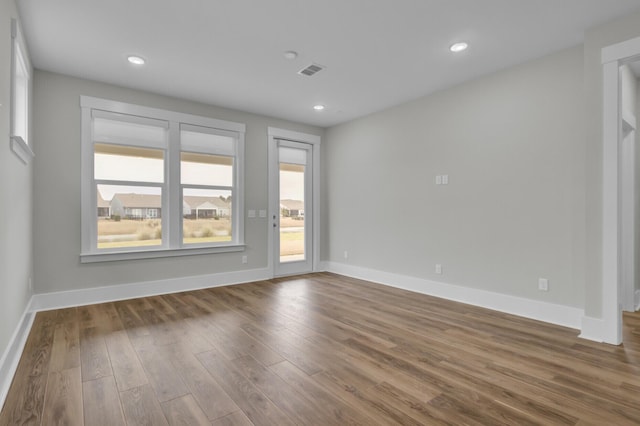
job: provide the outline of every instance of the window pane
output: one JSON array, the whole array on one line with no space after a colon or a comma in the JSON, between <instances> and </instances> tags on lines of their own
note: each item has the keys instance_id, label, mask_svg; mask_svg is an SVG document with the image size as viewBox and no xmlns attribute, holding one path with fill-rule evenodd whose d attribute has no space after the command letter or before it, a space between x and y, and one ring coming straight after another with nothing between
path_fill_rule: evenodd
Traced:
<instances>
[{"instance_id":1,"label":"window pane","mask_svg":"<svg viewBox=\"0 0 640 426\"><path fill-rule=\"evenodd\" d=\"M94 175L95 179L106 180L134 181L156 183L162 183L164 179L164 150L95 143L94 146Z\"/></svg>"},{"instance_id":2,"label":"window pane","mask_svg":"<svg viewBox=\"0 0 640 426\"><path fill-rule=\"evenodd\" d=\"M97 247L100 249L149 246L157 246L162 244L162 196L161 189L157 187L141 187L118 185L97 185Z\"/></svg>"},{"instance_id":3,"label":"window pane","mask_svg":"<svg viewBox=\"0 0 640 426\"><path fill-rule=\"evenodd\" d=\"M280 163L280 262L287 262L305 260L305 217L304 213L305 201L304 186L305 180L305 166L296 164Z\"/></svg>"},{"instance_id":4,"label":"window pane","mask_svg":"<svg viewBox=\"0 0 640 426\"><path fill-rule=\"evenodd\" d=\"M231 209L232 203L232 191L222 190L205 190L199 189L183 188L183 244L228 242L232 241L232 213Z\"/></svg>"},{"instance_id":5,"label":"window pane","mask_svg":"<svg viewBox=\"0 0 640 426\"><path fill-rule=\"evenodd\" d=\"M189 185L226 186L231 187L233 184L233 157L185 152L181 152L181 183Z\"/></svg>"}]
</instances>

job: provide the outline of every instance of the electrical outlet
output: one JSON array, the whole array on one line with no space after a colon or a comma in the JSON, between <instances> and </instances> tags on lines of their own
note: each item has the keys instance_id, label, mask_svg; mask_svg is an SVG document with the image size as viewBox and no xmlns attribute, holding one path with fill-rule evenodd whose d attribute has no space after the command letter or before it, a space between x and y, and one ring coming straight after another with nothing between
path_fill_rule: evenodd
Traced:
<instances>
[{"instance_id":1,"label":"electrical outlet","mask_svg":"<svg viewBox=\"0 0 640 426\"><path fill-rule=\"evenodd\" d=\"M449 181L449 176L447 175L442 175L441 180L442 180L442 184L444 185L448 185Z\"/></svg>"},{"instance_id":2,"label":"electrical outlet","mask_svg":"<svg viewBox=\"0 0 640 426\"><path fill-rule=\"evenodd\" d=\"M256 210L248 210L248 218L255 218L256 216Z\"/></svg>"},{"instance_id":3,"label":"electrical outlet","mask_svg":"<svg viewBox=\"0 0 640 426\"><path fill-rule=\"evenodd\" d=\"M442 177L441 175L437 175L435 181L436 185L441 185L442 183Z\"/></svg>"},{"instance_id":4,"label":"electrical outlet","mask_svg":"<svg viewBox=\"0 0 640 426\"><path fill-rule=\"evenodd\" d=\"M538 289L541 291L548 291L548 279L544 278L539 278L538 283Z\"/></svg>"},{"instance_id":5,"label":"electrical outlet","mask_svg":"<svg viewBox=\"0 0 640 426\"><path fill-rule=\"evenodd\" d=\"M442 265L440 264L436 264L435 267L435 272L436 274L440 274L444 273L442 271Z\"/></svg>"},{"instance_id":6,"label":"electrical outlet","mask_svg":"<svg viewBox=\"0 0 640 426\"><path fill-rule=\"evenodd\" d=\"M245 255L243 255L242 258L242 262L243 264L247 264L248 262L248 257Z\"/></svg>"},{"instance_id":7,"label":"electrical outlet","mask_svg":"<svg viewBox=\"0 0 640 426\"><path fill-rule=\"evenodd\" d=\"M344 252L344 259L348 259L348 252L346 249Z\"/></svg>"}]
</instances>

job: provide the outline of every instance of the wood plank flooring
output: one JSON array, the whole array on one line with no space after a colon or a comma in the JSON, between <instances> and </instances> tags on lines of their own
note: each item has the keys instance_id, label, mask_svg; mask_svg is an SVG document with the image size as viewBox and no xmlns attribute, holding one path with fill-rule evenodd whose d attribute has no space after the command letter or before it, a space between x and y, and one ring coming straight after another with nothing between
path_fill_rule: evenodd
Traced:
<instances>
[{"instance_id":1,"label":"wood plank flooring","mask_svg":"<svg viewBox=\"0 0 640 426\"><path fill-rule=\"evenodd\" d=\"M625 314L624 346L616 347L578 339L577 331L327 273L310 275L38 313L0 417L0 425L393 425L534 425L613 425L640 424L640 314Z\"/></svg>"}]
</instances>

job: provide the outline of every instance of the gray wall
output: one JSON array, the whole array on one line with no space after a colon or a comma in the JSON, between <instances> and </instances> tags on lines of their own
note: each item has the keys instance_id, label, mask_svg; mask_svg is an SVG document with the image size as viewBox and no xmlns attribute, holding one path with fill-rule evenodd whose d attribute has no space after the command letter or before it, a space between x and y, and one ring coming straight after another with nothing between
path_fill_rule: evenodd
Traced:
<instances>
[{"instance_id":1,"label":"gray wall","mask_svg":"<svg viewBox=\"0 0 640 426\"><path fill-rule=\"evenodd\" d=\"M603 47L640 36L640 13L635 13L590 30L586 32L584 44L585 113L586 147L586 204L587 224L586 257L585 314L590 317L601 318L602 314L602 179L602 140L603 130L602 126L603 116L603 76L601 60L601 51Z\"/></svg>"},{"instance_id":2,"label":"gray wall","mask_svg":"<svg viewBox=\"0 0 640 426\"><path fill-rule=\"evenodd\" d=\"M33 255L32 236L33 162L27 167L11 152L9 139L10 127L10 75L11 53L10 23L12 18L17 18L17 11L13 0L0 0L0 145L0 354L0 358L5 350L31 295L28 282L32 274Z\"/></svg>"},{"instance_id":3,"label":"gray wall","mask_svg":"<svg viewBox=\"0 0 640 426\"><path fill-rule=\"evenodd\" d=\"M324 255L327 260L581 308L584 302L584 161L583 52L580 46L519 66L329 129L326 133L324 167L328 230ZM549 293L537 291L538 277L549 278ZM435 175L449 174L449 186L435 186ZM435 275L435 263L443 264L444 275ZM349 253L348 261L342 256L346 249Z\"/></svg>"},{"instance_id":4,"label":"gray wall","mask_svg":"<svg viewBox=\"0 0 640 426\"><path fill-rule=\"evenodd\" d=\"M38 141L38 154L35 164L35 193L37 207L34 214L35 246L35 287L37 293L43 293L92 287L259 268L267 267L267 219L245 219L245 239L248 246L246 252L133 261L80 264L80 119L79 96L86 95L245 123L246 127L246 172L245 209L266 209L268 205L267 182L267 127L272 126L319 135L323 133L322 129L251 114L162 96L37 70L35 76L35 135ZM248 265L241 264L242 254L248 255Z\"/></svg>"}]
</instances>

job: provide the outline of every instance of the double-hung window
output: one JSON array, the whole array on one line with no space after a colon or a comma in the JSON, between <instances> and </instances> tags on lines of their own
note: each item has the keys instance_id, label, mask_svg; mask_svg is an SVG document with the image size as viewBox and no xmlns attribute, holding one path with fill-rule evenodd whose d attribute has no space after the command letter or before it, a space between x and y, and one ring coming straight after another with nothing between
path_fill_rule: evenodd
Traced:
<instances>
[{"instance_id":1,"label":"double-hung window","mask_svg":"<svg viewBox=\"0 0 640 426\"><path fill-rule=\"evenodd\" d=\"M243 249L242 174L244 147L244 124L225 121L82 96L82 262L209 253L225 251L239 251Z\"/></svg>"},{"instance_id":2,"label":"double-hung window","mask_svg":"<svg viewBox=\"0 0 640 426\"><path fill-rule=\"evenodd\" d=\"M182 124L180 130L181 152L181 190L183 201L183 231L182 236L183 244L203 244L215 242L228 242L233 240L233 229L231 221L233 211L234 173L236 151L235 134L231 132L197 126Z\"/></svg>"},{"instance_id":3,"label":"double-hung window","mask_svg":"<svg viewBox=\"0 0 640 426\"><path fill-rule=\"evenodd\" d=\"M97 202L96 215L101 206L107 205L111 214L106 217L95 218L96 249L103 250L116 249L120 250L145 247L162 246L162 233L163 225L161 220L147 220L150 210L161 210L163 197L167 190L165 175L165 160L168 148L168 122L144 117L120 114L98 110L91 110L92 121L93 173Z\"/></svg>"}]
</instances>

